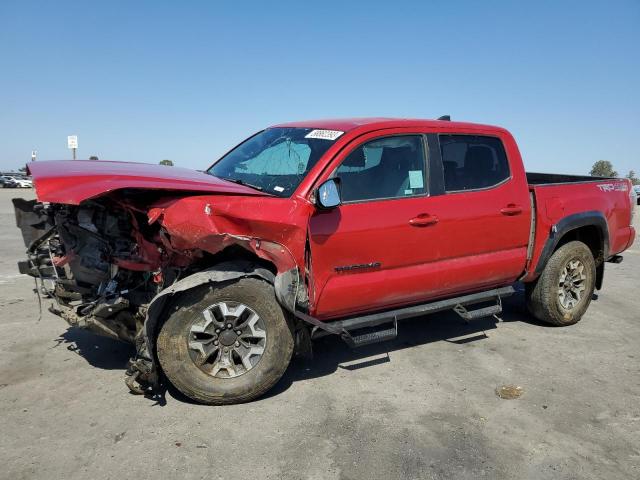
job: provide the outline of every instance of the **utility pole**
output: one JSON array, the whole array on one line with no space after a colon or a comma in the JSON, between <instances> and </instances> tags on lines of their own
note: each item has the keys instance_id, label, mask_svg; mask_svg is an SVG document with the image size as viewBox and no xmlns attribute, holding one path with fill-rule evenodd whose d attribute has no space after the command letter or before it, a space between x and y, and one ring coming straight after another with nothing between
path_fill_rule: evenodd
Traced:
<instances>
[{"instance_id":1,"label":"utility pole","mask_svg":"<svg viewBox=\"0 0 640 480\"><path fill-rule=\"evenodd\" d=\"M73 155L73 160L76 160L76 150L78 146L78 140L77 135L70 135L72 136L68 136L68 149L72 149Z\"/></svg>"}]
</instances>

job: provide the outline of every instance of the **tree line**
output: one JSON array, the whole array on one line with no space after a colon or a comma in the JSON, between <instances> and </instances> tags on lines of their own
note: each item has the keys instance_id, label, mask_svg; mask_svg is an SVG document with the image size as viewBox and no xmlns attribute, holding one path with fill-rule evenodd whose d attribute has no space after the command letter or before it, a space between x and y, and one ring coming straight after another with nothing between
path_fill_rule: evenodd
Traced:
<instances>
[{"instance_id":1,"label":"tree line","mask_svg":"<svg viewBox=\"0 0 640 480\"><path fill-rule=\"evenodd\" d=\"M159 162L160 165L169 166L174 166L174 164L172 160L168 159L164 159ZM93 155L89 157L89 160L96 161L100 160L99 159L98 156Z\"/></svg>"},{"instance_id":2,"label":"tree line","mask_svg":"<svg viewBox=\"0 0 640 480\"><path fill-rule=\"evenodd\" d=\"M607 177L619 177L618 172L614 168L611 162L607 160L599 160L594 163L590 172L590 176ZM630 170L624 178L630 179L633 185L637 185L640 184L640 179L637 178L634 170Z\"/></svg>"}]
</instances>

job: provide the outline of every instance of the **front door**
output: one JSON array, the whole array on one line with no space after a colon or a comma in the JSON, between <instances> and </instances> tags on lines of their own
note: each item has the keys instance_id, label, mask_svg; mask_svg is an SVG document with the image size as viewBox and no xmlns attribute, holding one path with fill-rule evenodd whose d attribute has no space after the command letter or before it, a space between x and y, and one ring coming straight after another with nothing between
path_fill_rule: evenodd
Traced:
<instances>
[{"instance_id":1,"label":"front door","mask_svg":"<svg viewBox=\"0 0 640 480\"><path fill-rule=\"evenodd\" d=\"M342 205L329 211L315 213L310 220L310 239L316 308L313 313L320 318L329 318L357 312L373 310L420 300L424 295L423 289L416 282L430 253L424 248L428 230L434 225L426 210L428 199L424 136L420 135L397 135L372 140L359 145L348 154L334 174L341 180Z\"/></svg>"}]
</instances>

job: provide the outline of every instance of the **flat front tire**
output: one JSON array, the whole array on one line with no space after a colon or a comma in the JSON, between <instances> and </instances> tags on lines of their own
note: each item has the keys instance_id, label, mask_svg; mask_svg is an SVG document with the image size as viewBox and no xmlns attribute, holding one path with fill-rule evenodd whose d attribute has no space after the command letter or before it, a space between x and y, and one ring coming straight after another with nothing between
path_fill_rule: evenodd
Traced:
<instances>
[{"instance_id":1,"label":"flat front tire","mask_svg":"<svg viewBox=\"0 0 640 480\"><path fill-rule=\"evenodd\" d=\"M174 386L189 398L202 403L216 405L239 403L252 400L262 395L274 386L287 369L292 355L294 344L292 332L284 312L276 300L273 286L262 280L251 278L242 278L232 283L189 291L179 297L173 306L173 312L161 328L157 341L157 355L165 375Z\"/></svg>"},{"instance_id":2,"label":"flat front tire","mask_svg":"<svg viewBox=\"0 0 640 480\"><path fill-rule=\"evenodd\" d=\"M595 287L596 269L595 262L591 250L583 243L579 241L571 241L557 249L552 255L539 278L533 283L527 285L527 306L530 313L543 322L558 326L563 326L575 324L580 320L586 311L591 301Z\"/></svg>"}]
</instances>

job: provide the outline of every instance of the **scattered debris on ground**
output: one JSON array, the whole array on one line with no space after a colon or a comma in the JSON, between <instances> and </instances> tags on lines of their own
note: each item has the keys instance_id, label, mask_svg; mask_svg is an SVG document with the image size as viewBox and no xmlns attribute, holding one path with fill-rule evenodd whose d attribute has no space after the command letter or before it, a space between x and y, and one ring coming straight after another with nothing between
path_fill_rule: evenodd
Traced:
<instances>
[{"instance_id":1,"label":"scattered debris on ground","mask_svg":"<svg viewBox=\"0 0 640 480\"><path fill-rule=\"evenodd\" d=\"M516 399L521 397L524 391L521 386L509 385L504 385L496 388L496 395L501 398L509 400Z\"/></svg>"}]
</instances>

